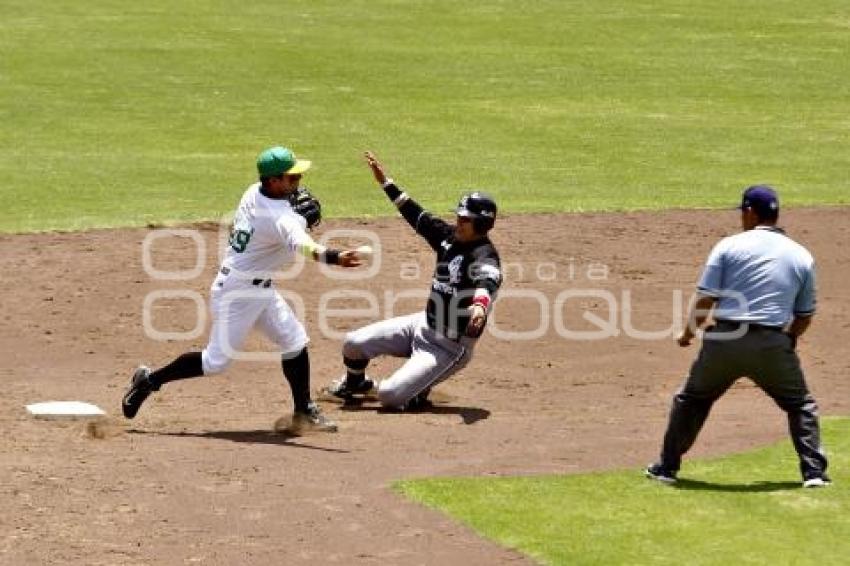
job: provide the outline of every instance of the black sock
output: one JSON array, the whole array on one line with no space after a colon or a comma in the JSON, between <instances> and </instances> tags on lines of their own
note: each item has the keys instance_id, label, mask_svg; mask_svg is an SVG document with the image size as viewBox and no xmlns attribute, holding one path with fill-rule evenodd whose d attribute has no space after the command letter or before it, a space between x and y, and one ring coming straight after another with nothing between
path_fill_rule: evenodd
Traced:
<instances>
[{"instance_id":1,"label":"black sock","mask_svg":"<svg viewBox=\"0 0 850 566\"><path fill-rule=\"evenodd\" d=\"M190 352L182 355L166 366L151 373L149 380L152 385L157 389L164 384L173 381L201 376L203 375L201 352Z\"/></svg>"},{"instance_id":2,"label":"black sock","mask_svg":"<svg viewBox=\"0 0 850 566\"><path fill-rule=\"evenodd\" d=\"M292 393L295 412L306 412L311 401L310 392L310 367L308 351L306 347L294 357L282 357L282 366L283 372L290 386Z\"/></svg>"},{"instance_id":3,"label":"black sock","mask_svg":"<svg viewBox=\"0 0 850 566\"><path fill-rule=\"evenodd\" d=\"M345 357L343 359L347 371L346 378L346 383L350 385L357 385L361 383L365 380L365 370L370 360L357 360Z\"/></svg>"}]
</instances>

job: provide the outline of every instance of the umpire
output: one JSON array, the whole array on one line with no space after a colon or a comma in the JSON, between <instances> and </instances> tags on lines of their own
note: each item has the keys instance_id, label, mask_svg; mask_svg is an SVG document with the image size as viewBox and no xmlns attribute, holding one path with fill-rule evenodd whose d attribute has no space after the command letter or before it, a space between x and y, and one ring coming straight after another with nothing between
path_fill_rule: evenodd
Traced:
<instances>
[{"instance_id":1,"label":"umpire","mask_svg":"<svg viewBox=\"0 0 850 566\"><path fill-rule=\"evenodd\" d=\"M815 261L805 248L792 240L777 226L779 207L777 194L770 186L756 185L745 190L740 207L743 232L720 240L710 253L698 285L697 300L691 308L688 325L678 338L679 345L686 348L693 340L695 332L712 313L716 324L706 328L701 350L682 388L674 397L660 460L646 469L647 477L667 483L675 483L682 457L692 446L713 404L739 378L748 376L786 412L791 436L799 458L804 487L822 487L831 483L826 473L827 461L821 446L816 402L808 390L795 348L797 340L810 326L815 310Z\"/></svg>"}]
</instances>

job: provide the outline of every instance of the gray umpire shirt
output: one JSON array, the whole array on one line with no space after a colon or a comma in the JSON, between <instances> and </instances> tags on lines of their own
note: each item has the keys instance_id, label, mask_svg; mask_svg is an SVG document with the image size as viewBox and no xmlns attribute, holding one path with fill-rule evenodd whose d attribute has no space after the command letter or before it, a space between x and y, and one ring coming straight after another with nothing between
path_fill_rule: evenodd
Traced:
<instances>
[{"instance_id":1,"label":"gray umpire shirt","mask_svg":"<svg viewBox=\"0 0 850 566\"><path fill-rule=\"evenodd\" d=\"M697 287L701 293L718 298L714 313L715 319L744 322L781 327L789 323L794 315L803 317L813 315L815 311L815 271L813 257L805 248L791 239L779 228L761 226L724 238L712 249Z\"/></svg>"}]
</instances>

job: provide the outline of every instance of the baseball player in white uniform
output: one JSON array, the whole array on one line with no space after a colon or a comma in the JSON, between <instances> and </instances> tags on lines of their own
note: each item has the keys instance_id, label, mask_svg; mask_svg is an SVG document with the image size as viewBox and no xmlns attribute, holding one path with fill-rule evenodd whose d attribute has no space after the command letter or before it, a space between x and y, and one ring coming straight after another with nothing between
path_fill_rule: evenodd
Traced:
<instances>
[{"instance_id":1,"label":"baseball player in white uniform","mask_svg":"<svg viewBox=\"0 0 850 566\"><path fill-rule=\"evenodd\" d=\"M336 431L336 425L325 417L310 396L310 367L307 347L308 337L302 324L274 287L272 274L292 261L298 253L324 263L354 268L361 263L356 252L327 249L313 241L306 231L321 220L321 204L299 185L301 176L311 165L310 161L297 159L293 152L283 147L273 147L262 152L256 160L260 181L251 185L243 195L235 215L226 255L211 288L210 308L213 322L208 344L203 351L185 353L166 366L154 371L144 365L136 369L122 403L123 414L129 419L134 418L146 398L167 382L223 372L239 353L249 332L256 326L281 349L283 373L291 388L294 402L294 414L290 431L298 433L307 430Z\"/></svg>"}]
</instances>

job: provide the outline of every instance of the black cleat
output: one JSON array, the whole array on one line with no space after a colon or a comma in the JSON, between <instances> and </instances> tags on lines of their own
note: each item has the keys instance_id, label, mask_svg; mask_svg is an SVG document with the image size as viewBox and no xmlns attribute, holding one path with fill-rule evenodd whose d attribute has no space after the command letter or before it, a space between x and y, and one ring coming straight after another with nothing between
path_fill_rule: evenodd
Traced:
<instances>
[{"instance_id":1,"label":"black cleat","mask_svg":"<svg viewBox=\"0 0 850 566\"><path fill-rule=\"evenodd\" d=\"M149 378L151 371L149 367L141 366L135 370L131 380L130 387L124 396L122 402L122 410L124 415L127 419L131 419L135 417L141 406L150 393L159 389L151 384Z\"/></svg>"},{"instance_id":2,"label":"black cleat","mask_svg":"<svg viewBox=\"0 0 850 566\"><path fill-rule=\"evenodd\" d=\"M364 397L372 393L375 388L375 384L373 380L367 377L351 385L344 376L342 378L332 381L328 386L321 389L319 393L319 399L325 401L349 401L358 396Z\"/></svg>"},{"instance_id":3,"label":"black cleat","mask_svg":"<svg viewBox=\"0 0 850 566\"><path fill-rule=\"evenodd\" d=\"M655 463L648 466L645 470L645 477L667 484L673 484L677 482L676 473L675 471L670 470L659 463Z\"/></svg>"},{"instance_id":4,"label":"black cleat","mask_svg":"<svg viewBox=\"0 0 850 566\"><path fill-rule=\"evenodd\" d=\"M403 411L421 411L431 409L434 405L428 398L432 389L429 387L424 390L407 402L404 407Z\"/></svg>"}]
</instances>

